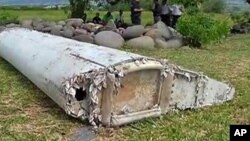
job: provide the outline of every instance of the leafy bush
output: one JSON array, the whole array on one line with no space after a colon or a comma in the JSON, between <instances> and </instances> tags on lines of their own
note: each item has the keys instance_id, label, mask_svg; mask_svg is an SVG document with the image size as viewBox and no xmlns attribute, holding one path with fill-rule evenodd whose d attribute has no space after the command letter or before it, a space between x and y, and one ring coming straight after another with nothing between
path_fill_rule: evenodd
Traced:
<instances>
[{"instance_id":1,"label":"leafy bush","mask_svg":"<svg viewBox=\"0 0 250 141\"><path fill-rule=\"evenodd\" d=\"M221 13L225 11L226 5L225 0L208 0L202 3L202 8L204 12L213 13Z\"/></svg>"},{"instance_id":2,"label":"leafy bush","mask_svg":"<svg viewBox=\"0 0 250 141\"><path fill-rule=\"evenodd\" d=\"M5 13L1 13L0 16L0 25L4 25L12 23L18 23L19 21L18 20L18 16L14 15L13 15L9 13L3 12Z\"/></svg>"},{"instance_id":3,"label":"leafy bush","mask_svg":"<svg viewBox=\"0 0 250 141\"><path fill-rule=\"evenodd\" d=\"M171 0L171 2L170 0L171 4L181 4L185 7L187 8L190 7L199 7L200 4L204 1L206 0Z\"/></svg>"},{"instance_id":4,"label":"leafy bush","mask_svg":"<svg viewBox=\"0 0 250 141\"><path fill-rule=\"evenodd\" d=\"M217 41L221 39L226 37L230 32L232 21L231 23L230 18L226 19L220 19L212 18L211 16L201 13L199 13L195 15L184 14L179 20L177 24L177 31L178 31L188 39L191 45L191 46L198 47L202 44L210 43L213 41Z\"/></svg>"},{"instance_id":5,"label":"leafy bush","mask_svg":"<svg viewBox=\"0 0 250 141\"><path fill-rule=\"evenodd\" d=\"M250 19L250 12L245 12L243 13L232 13L231 16L232 20L236 23L244 23L249 21Z\"/></svg>"}]
</instances>

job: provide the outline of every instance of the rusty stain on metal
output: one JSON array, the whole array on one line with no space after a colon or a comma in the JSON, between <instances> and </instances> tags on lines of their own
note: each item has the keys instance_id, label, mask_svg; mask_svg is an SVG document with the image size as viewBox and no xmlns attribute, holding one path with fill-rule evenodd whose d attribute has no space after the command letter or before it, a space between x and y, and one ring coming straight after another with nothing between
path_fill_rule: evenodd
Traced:
<instances>
[{"instance_id":1,"label":"rusty stain on metal","mask_svg":"<svg viewBox=\"0 0 250 141\"><path fill-rule=\"evenodd\" d=\"M108 126L117 126L126 124L149 117L155 117L172 111L196 108L222 103L233 99L235 90L231 85L209 78L201 73L190 71L169 63L165 60L160 60L118 50L80 42L30 30L20 28L6 29L0 33L0 56L10 63L34 83L38 87L42 90L50 97L71 116L84 120L87 119L95 127L101 124Z\"/></svg>"}]
</instances>

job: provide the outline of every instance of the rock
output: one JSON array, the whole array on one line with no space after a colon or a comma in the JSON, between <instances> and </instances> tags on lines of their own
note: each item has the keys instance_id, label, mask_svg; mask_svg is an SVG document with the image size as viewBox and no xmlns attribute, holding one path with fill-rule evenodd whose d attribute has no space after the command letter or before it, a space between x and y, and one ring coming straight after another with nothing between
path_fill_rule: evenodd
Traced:
<instances>
[{"instance_id":1,"label":"rock","mask_svg":"<svg viewBox=\"0 0 250 141\"><path fill-rule=\"evenodd\" d=\"M75 36L74 35L73 39L83 42L92 43L93 44L94 43L94 39L91 35L87 34L83 34Z\"/></svg>"},{"instance_id":2,"label":"rock","mask_svg":"<svg viewBox=\"0 0 250 141\"><path fill-rule=\"evenodd\" d=\"M125 39L130 39L138 37L140 37L145 31L144 27L141 25L134 25L136 26L131 26L125 29L125 30L122 35Z\"/></svg>"},{"instance_id":3,"label":"rock","mask_svg":"<svg viewBox=\"0 0 250 141\"><path fill-rule=\"evenodd\" d=\"M93 32L96 34L103 31L114 31L115 33L114 29L115 30L113 27L105 26L103 27L98 28L96 31Z\"/></svg>"},{"instance_id":4,"label":"rock","mask_svg":"<svg viewBox=\"0 0 250 141\"><path fill-rule=\"evenodd\" d=\"M51 32L52 28L53 27L45 27L40 31L44 32L48 32L46 33Z\"/></svg>"},{"instance_id":5,"label":"rock","mask_svg":"<svg viewBox=\"0 0 250 141\"><path fill-rule=\"evenodd\" d=\"M46 21L47 22L43 22L44 27L52 27L58 24L54 23L56 22L52 22Z\"/></svg>"},{"instance_id":6,"label":"rock","mask_svg":"<svg viewBox=\"0 0 250 141\"><path fill-rule=\"evenodd\" d=\"M171 38L169 40L165 41L160 39L156 39L155 42L157 47L164 48L179 48L183 46L184 44L183 39L178 37L175 37Z\"/></svg>"},{"instance_id":7,"label":"rock","mask_svg":"<svg viewBox=\"0 0 250 141\"><path fill-rule=\"evenodd\" d=\"M62 30L63 28L63 26L59 25L56 25L52 27L52 31L53 29Z\"/></svg>"},{"instance_id":8,"label":"rock","mask_svg":"<svg viewBox=\"0 0 250 141\"><path fill-rule=\"evenodd\" d=\"M124 44L124 40L121 36L121 35L112 31L102 31L95 35L95 43L99 45L113 48L121 48Z\"/></svg>"},{"instance_id":9,"label":"rock","mask_svg":"<svg viewBox=\"0 0 250 141\"><path fill-rule=\"evenodd\" d=\"M21 21L21 26L25 28L32 29L33 29L32 24L32 20L25 20Z\"/></svg>"},{"instance_id":10,"label":"rock","mask_svg":"<svg viewBox=\"0 0 250 141\"><path fill-rule=\"evenodd\" d=\"M7 24L6 27L9 28L20 27L20 25L12 23L11 24Z\"/></svg>"},{"instance_id":11,"label":"rock","mask_svg":"<svg viewBox=\"0 0 250 141\"><path fill-rule=\"evenodd\" d=\"M163 37L167 40L168 39L172 36L171 33L170 28L169 30L168 26L164 25L166 24L161 21L157 22L157 23L153 25L153 28L159 29L160 32L162 37Z\"/></svg>"},{"instance_id":12,"label":"rock","mask_svg":"<svg viewBox=\"0 0 250 141\"><path fill-rule=\"evenodd\" d=\"M65 24L66 26L66 22L64 21L60 21L56 24L64 26Z\"/></svg>"},{"instance_id":13,"label":"rock","mask_svg":"<svg viewBox=\"0 0 250 141\"><path fill-rule=\"evenodd\" d=\"M63 33L62 33L64 37L71 38L73 37L74 33L74 28L71 26L65 26L63 29Z\"/></svg>"},{"instance_id":14,"label":"rock","mask_svg":"<svg viewBox=\"0 0 250 141\"><path fill-rule=\"evenodd\" d=\"M171 36L175 36L182 37L182 35L177 31L171 27L168 27L169 31L170 29L171 35Z\"/></svg>"},{"instance_id":15,"label":"rock","mask_svg":"<svg viewBox=\"0 0 250 141\"><path fill-rule=\"evenodd\" d=\"M35 24L37 25L33 27L34 29L38 31L42 31L42 30L44 27L45 26L41 23L37 23L39 24Z\"/></svg>"},{"instance_id":16,"label":"rock","mask_svg":"<svg viewBox=\"0 0 250 141\"><path fill-rule=\"evenodd\" d=\"M81 26L83 22L83 19L77 18L73 18L66 20L66 24L69 26L76 27L74 28L78 27L82 27Z\"/></svg>"},{"instance_id":17,"label":"rock","mask_svg":"<svg viewBox=\"0 0 250 141\"><path fill-rule=\"evenodd\" d=\"M61 30L64 28L60 25L56 25L52 27L51 30L51 34L60 36L61 34Z\"/></svg>"},{"instance_id":18,"label":"rock","mask_svg":"<svg viewBox=\"0 0 250 141\"><path fill-rule=\"evenodd\" d=\"M32 20L32 26L35 27L40 26L38 25L42 24L42 19L40 18L35 18L33 19Z\"/></svg>"},{"instance_id":19,"label":"rock","mask_svg":"<svg viewBox=\"0 0 250 141\"><path fill-rule=\"evenodd\" d=\"M160 29L153 29L149 30L148 32L146 32L145 36L148 36L154 39L158 38L162 38L161 33L159 30Z\"/></svg>"},{"instance_id":20,"label":"rock","mask_svg":"<svg viewBox=\"0 0 250 141\"><path fill-rule=\"evenodd\" d=\"M75 29L74 34L75 36L83 34L88 34L87 30L83 29Z\"/></svg>"},{"instance_id":21,"label":"rock","mask_svg":"<svg viewBox=\"0 0 250 141\"><path fill-rule=\"evenodd\" d=\"M0 26L0 32L6 29L5 28L4 26Z\"/></svg>"},{"instance_id":22,"label":"rock","mask_svg":"<svg viewBox=\"0 0 250 141\"><path fill-rule=\"evenodd\" d=\"M96 29L96 25L92 23L87 23L85 24L84 24L80 27L84 29L85 29L89 32L94 32L98 29Z\"/></svg>"},{"instance_id":23,"label":"rock","mask_svg":"<svg viewBox=\"0 0 250 141\"><path fill-rule=\"evenodd\" d=\"M132 39L128 40L126 43L127 46L134 48L142 48L153 49L155 45L154 41L151 37L147 36L141 36L143 37L139 37Z\"/></svg>"}]
</instances>

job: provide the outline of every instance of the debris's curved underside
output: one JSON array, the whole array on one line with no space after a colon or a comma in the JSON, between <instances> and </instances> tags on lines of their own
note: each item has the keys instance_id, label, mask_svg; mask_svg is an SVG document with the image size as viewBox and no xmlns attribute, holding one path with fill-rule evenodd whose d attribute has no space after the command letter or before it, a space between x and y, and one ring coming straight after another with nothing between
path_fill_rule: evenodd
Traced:
<instances>
[{"instance_id":1,"label":"debris's curved underside","mask_svg":"<svg viewBox=\"0 0 250 141\"><path fill-rule=\"evenodd\" d=\"M225 102L233 99L235 90L231 85L209 78L201 73L190 71L171 64L164 60L160 60L118 50L72 40L35 31L19 28L12 28L0 32L0 55L17 69L52 99L71 116L82 119L88 119L90 123L96 127L100 124L108 126L117 126L129 123L149 117L159 116L175 110L182 110L202 107Z\"/></svg>"}]
</instances>

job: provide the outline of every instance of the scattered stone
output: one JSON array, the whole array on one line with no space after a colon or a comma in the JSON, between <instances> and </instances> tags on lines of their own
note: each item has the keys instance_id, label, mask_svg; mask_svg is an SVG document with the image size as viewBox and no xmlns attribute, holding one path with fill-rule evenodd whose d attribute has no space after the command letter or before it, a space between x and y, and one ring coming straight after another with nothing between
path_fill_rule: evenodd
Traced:
<instances>
[{"instance_id":1,"label":"scattered stone","mask_svg":"<svg viewBox=\"0 0 250 141\"><path fill-rule=\"evenodd\" d=\"M56 25L52 27L52 31L53 29L62 30L63 28L63 26L59 25Z\"/></svg>"},{"instance_id":2,"label":"scattered stone","mask_svg":"<svg viewBox=\"0 0 250 141\"><path fill-rule=\"evenodd\" d=\"M60 21L56 24L64 26L65 24L66 26L66 22L64 21Z\"/></svg>"},{"instance_id":3,"label":"scattered stone","mask_svg":"<svg viewBox=\"0 0 250 141\"><path fill-rule=\"evenodd\" d=\"M134 25L136 26L131 26L125 29L125 30L122 35L125 39L130 39L138 37L140 37L145 31L144 27L141 25Z\"/></svg>"},{"instance_id":4,"label":"scattered stone","mask_svg":"<svg viewBox=\"0 0 250 141\"><path fill-rule=\"evenodd\" d=\"M46 21L48 22L43 22L44 27L52 27L56 25L58 25L54 22L50 22Z\"/></svg>"},{"instance_id":5,"label":"scattered stone","mask_svg":"<svg viewBox=\"0 0 250 141\"><path fill-rule=\"evenodd\" d=\"M51 30L51 34L59 36L61 35L61 30L64 28L60 25L55 25L57 26L53 26Z\"/></svg>"},{"instance_id":6,"label":"scattered stone","mask_svg":"<svg viewBox=\"0 0 250 141\"><path fill-rule=\"evenodd\" d=\"M121 48L124 44L124 40L121 36L121 35L112 31L102 31L95 35L95 43L102 46L114 48Z\"/></svg>"},{"instance_id":7,"label":"scattered stone","mask_svg":"<svg viewBox=\"0 0 250 141\"><path fill-rule=\"evenodd\" d=\"M113 31L115 29L113 27L103 26L105 27L101 27L97 29L94 33L96 34L103 31Z\"/></svg>"},{"instance_id":8,"label":"scattered stone","mask_svg":"<svg viewBox=\"0 0 250 141\"><path fill-rule=\"evenodd\" d=\"M35 27L39 26L42 22L42 19L40 18L36 18L32 19L32 26Z\"/></svg>"},{"instance_id":9,"label":"scattered stone","mask_svg":"<svg viewBox=\"0 0 250 141\"><path fill-rule=\"evenodd\" d=\"M63 29L63 33L62 33L64 37L71 38L73 37L74 33L74 28L71 26L65 26Z\"/></svg>"},{"instance_id":10,"label":"scattered stone","mask_svg":"<svg viewBox=\"0 0 250 141\"><path fill-rule=\"evenodd\" d=\"M78 27L82 27L81 26L83 22L83 19L77 18L73 18L66 20L66 24L69 26L76 27L74 28Z\"/></svg>"},{"instance_id":11,"label":"scattered stone","mask_svg":"<svg viewBox=\"0 0 250 141\"><path fill-rule=\"evenodd\" d=\"M92 43L94 43L94 39L91 35L87 34L82 34L80 35L74 36L73 39L83 42L90 43L94 44Z\"/></svg>"},{"instance_id":12,"label":"scattered stone","mask_svg":"<svg viewBox=\"0 0 250 141\"><path fill-rule=\"evenodd\" d=\"M20 25L12 23L11 24L7 24L6 27L9 28L20 27Z\"/></svg>"},{"instance_id":13,"label":"scattered stone","mask_svg":"<svg viewBox=\"0 0 250 141\"><path fill-rule=\"evenodd\" d=\"M20 21L22 22L20 23L22 27L30 29L33 29L32 24L32 20L22 20L24 21Z\"/></svg>"},{"instance_id":14,"label":"scattered stone","mask_svg":"<svg viewBox=\"0 0 250 141\"><path fill-rule=\"evenodd\" d=\"M164 48L179 48L183 46L184 44L183 39L178 37L174 37L166 41L160 39L156 39L155 42L157 47Z\"/></svg>"},{"instance_id":15,"label":"scattered stone","mask_svg":"<svg viewBox=\"0 0 250 141\"><path fill-rule=\"evenodd\" d=\"M77 29L74 31L74 35L77 35L75 36L83 34L88 34L87 30L83 29Z\"/></svg>"},{"instance_id":16,"label":"scattered stone","mask_svg":"<svg viewBox=\"0 0 250 141\"><path fill-rule=\"evenodd\" d=\"M154 41L151 37L147 36L141 36L143 37L139 37L132 39L128 40L126 43L127 46L134 48L142 48L153 49L155 45Z\"/></svg>"},{"instance_id":17,"label":"scattered stone","mask_svg":"<svg viewBox=\"0 0 250 141\"><path fill-rule=\"evenodd\" d=\"M168 26L164 25L166 24L161 21L157 22L157 23L153 25L153 28L159 29L160 32L162 37L163 37L167 40L168 39L172 36L171 33L170 28L169 30Z\"/></svg>"},{"instance_id":18,"label":"scattered stone","mask_svg":"<svg viewBox=\"0 0 250 141\"><path fill-rule=\"evenodd\" d=\"M51 32L52 28L53 27L45 27L40 31L44 32L48 32L47 33Z\"/></svg>"},{"instance_id":19,"label":"scattered stone","mask_svg":"<svg viewBox=\"0 0 250 141\"><path fill-rule=\"evenodd\" d=\"M172 27L168 27L169 31L170 29L171 35L171 36L175 36L182 37L182 35L174 29Z\"/></svg>"},{"instance_id":20,"label":"scattered stone","mask_svg":"<svg viewBox=\"0 0 250 141\"><path fill-rule=\"evenodd\" d=\"M38 31L42 31L42 30L44 27L45 26L41 23L38 24L37 23L35 27L34 25L34 29Z\"/></svg>"},{"instance_id":21,"label":"scattered stone","mask_svg":"<svg viewBox=\"0 0 250 141\"><path fill-rule=\"evenodd\" d=\"M4 26L0 26L0 32L6 29L5 28Z\"/></svg>"},{"instance_id":22,"label":"scattered stone","mask_svg":"<svg viewBox=\"0 0 250 141\"><path fill-rule=\"evenodd\" d=\"M98 29L96 29L96 25L93 23L85 23L87 24L83 24L81 28L85 29L89 32L94 32Z\"/></svg>"},{"instance_id":23,"label":"scattered stone","mask_svg":"<svg viewBox=\"0 0 250 141\"><path fill-rule=\"evenodd\" d=\"M161 38L162 38L161 33L159 30L160 29L153 29L149 30L148 32L146 32L145 36L148 36L154 39Z\"/></svg>"}]
</instances>

